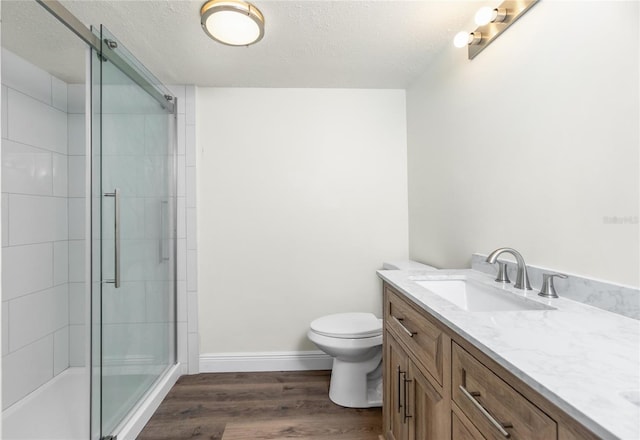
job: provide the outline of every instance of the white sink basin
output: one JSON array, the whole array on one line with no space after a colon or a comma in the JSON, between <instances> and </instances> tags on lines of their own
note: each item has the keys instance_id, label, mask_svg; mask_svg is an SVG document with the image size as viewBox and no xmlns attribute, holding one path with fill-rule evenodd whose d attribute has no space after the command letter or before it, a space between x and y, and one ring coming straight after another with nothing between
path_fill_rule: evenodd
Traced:
<instances>
[{"instance_id":1,"label":"white sink basin","mask_svg":"<svg viewBox=\"0 0 640 440\"><path fill-rule=\"evenodd\" d=\"M505 290L495 287L488 286L477 281L467 279L463 277L455 278L420 280L415 281L417 284L436 294L464 310L475 312L500 311L533 310L554 310L554 308L541 303L523 298Z\"/></svg>"}]
</instances>

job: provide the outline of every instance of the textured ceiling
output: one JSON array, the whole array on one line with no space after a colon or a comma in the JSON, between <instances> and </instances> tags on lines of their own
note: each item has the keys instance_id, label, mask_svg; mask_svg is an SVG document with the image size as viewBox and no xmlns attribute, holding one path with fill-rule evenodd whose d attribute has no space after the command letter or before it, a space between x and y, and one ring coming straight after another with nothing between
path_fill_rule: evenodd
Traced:
<instances>
[{"instance_id":1,"label":"textured ceiling","mask_svg":"<svg viewBox=\"0 0 640 440\"><path fill-rule=\"evenodd\" d=\"M184 83L202 86L382 88L404 88L423 71L444 45L450 44L455 33L468 24L474 12L482 3L462 0L422 1L284 1L256 0L252 2L266 15L265 38L256 45L248 47L228 47L210 40L199 27L199 9L204 1L176 0L103 1L99 0L62 0L63 4L85 24L106 25L130 51L162 81L167 84ZM64 27L60 26L33 1L12 1L2 0L2 45L70 82L82 80L84 73L82 47Z\"/></svg>"}]
</instances>

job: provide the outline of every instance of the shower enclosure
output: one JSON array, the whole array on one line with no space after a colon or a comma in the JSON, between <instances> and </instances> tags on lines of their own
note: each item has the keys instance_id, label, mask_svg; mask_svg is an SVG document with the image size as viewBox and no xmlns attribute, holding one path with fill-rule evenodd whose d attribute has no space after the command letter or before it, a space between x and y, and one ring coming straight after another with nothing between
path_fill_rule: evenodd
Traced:
<instances>
[{"instance_id":1,"label":"shower enclosure","mask_svg":"<svg viewBox=\"0 0 640 440\"><path fill-rule=\"evenodd\" d=\"M161 384L176 372L176 98L103 26L87 29L56 1L32 3L16 2L13 17L10 2L3 1L3 105L2 109L3 229L3 439L127 439L135 432L135 417ZM63 31L84 45L84 84L66 72L57 77L54 66L50 72L29 61L29 50L22 51L18 43L5 49L4 28L25 9L36 7L45 26L62 26L54 17L74 32Z\"/></svg>"}]
</instances>

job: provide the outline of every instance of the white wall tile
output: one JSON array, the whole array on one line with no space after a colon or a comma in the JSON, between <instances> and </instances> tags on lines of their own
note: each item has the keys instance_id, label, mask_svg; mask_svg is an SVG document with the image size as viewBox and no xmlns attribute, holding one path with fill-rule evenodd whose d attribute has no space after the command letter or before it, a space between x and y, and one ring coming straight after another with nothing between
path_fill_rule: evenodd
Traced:
<instances>
[{"instance_id":1,"label":"white wall tile","mask_svg":"<svg viewBox=\"0 0 640 440\"><path fill-rule=\"evenodd\" d=\"M185 145L186 165L194 167L196 166L196 134L195 125L191 125L187 124L186 127Z\"/></svg>"},{"instance_id":2,"label":"white wall tile","mask_svg":"<svg viewBox=\"0 0 640 440\"><path fill-rule=\"evenodd\" d=\"M9 301L3 301L2 304L2 357L9 353Z\"/></svg>"},{"instance_id":3,"label":"white wall tile","mask_svg":"<svg viewBox=\"0 0 640 440\"><path fill-rule=\"evenodd\" d=\"M68 240L68 198L55 198L55 217L53 218L56 222L54 231L53 240L57 241L62 240Z\"/></svg>"},{"instance_id":4,"label":"white wall tile","mask_svg":"<svg viewBox=\"0 0 640 440\"><path fill-rule=\"evenodd\" d=\"M29 96L49 105L51 104L51 75L15 54L3 48L2 51L2 84L19 91Z\"/></svg>"},{"instance_id":5,"label":"white wall tile","mask_svg":"<svg viewBox=\"0 0 640 440\"><path fill-rule=\"evenodd\" d=\"M186 125L196 125L196 89L194 85L186 85L185 88L185 105Z\"/></svg>"},{"instance_id":6,"label":"white wall tile","mask_svg":"<svg viewBox=\"0 0 640 440\"><path fill-rule=\"evenodd\" d=\"M146 321L146 304L145 283L141 281L133 282L122 282L119 288L115 289L114 284L103 284L102 307L102 324L129 323L141 323Z\"/></svg>"},{"instance_id":7,"label":"white wall tile","mask_svg":"<svg viewBox=\"0 0 640 440\"><path fill-rule=\"evenodd\" d=\"M2 288L3 300L9 300L25 294L51 287L53 284L53 243L43 243L32 245L6 247L2 249L2 263L3 267Z\"/></svg>"},{"instance_id":8,"label":"white wall tile","mask_svg":"<svg viewBox=\"0 0 640 440\"><path fill-rule=\"evenodd\" d=\"M103 114L103 124L102 131L103 135L102 150L102 154L106 156L111 155L123 155L140 156L144 154L145 140L145 116L137 114Z\"/></svg>"},{"instance_id":9,"label":"white wall tile","mask_svg":"<svg viewBox=\"0 0 640 440\"><path fill-rule=\"evenodd\" d=\"M60 153L67 154L67 117L65 113L10 88L8 94L8 121L9 139L19 142ZM34 129L33 121L38 121L38 130Z\"/></svg>"},{"instance_id":10,"label":"white wall tile","mask_svg":"<svg viewBox=\"0 0 640 440\"><path fill-rule=\"evenodd\" d=\"M148 281L145 283L146 303L145 307L146 311L146 322L170 322L175 315L172 296L173 282L169 281Z\"/></svg>"},{"instance_id":11,"label":"white wall tile","mask_svg":"<svg viewBox=\"0 0 640 440\"><path fill-rule=\"evenodd\" d=\"M145 153L148 155L166 155L169 151L169 127L171 126L169 123L169 118L174 116L171 116L163 114L154 115L146 115L144 119L145 127L144 139L145 145Z\"/></svg>"},{"instance_id":12,"label":"white wall tile","mask_svg":"<svg viewBox=\"0 0 640 440\"><path fill-rule=\"evenodd\" d=\"M187 252L186 239L177 239L177 275L176 280L187 280Z\"/></svg>"},{"instance_id":13,"label":"white wall tile","mask_svg":"<svg viewBox=\"0 0 640 440\"><path fill-rule=\"evenodd\" d=\"M187 366L189 360L188 357L188 341L187 322L178 322L177 325L177 337L178 341L177 358L178 362L179 362L185 366Z\"/></svg>"},{"instance_id":14,"label":"white wall tile","mask_svg":"<svg viewBox=\"0 0 640 440\"><path fill-rule=\"evenodd\" d=\"M177 197L177 230L178 238L187 238L186 213L186 197Z\"/></svg>"},{"instance_id":15,"label":"white wall tile","mask_svg":"<svg viewBox=\"0 0 640 440\"><path fill-rule=\"evenodd\" d=\"M59 286L39 292L26 295L11 301L10 308L9 348L11 352L23 347L63 327L68 325L68 284Z\"/></svg>"},{"instance_id":16,"label":"white wall tile","mask_svg":"<svg viewBox=\"0 0 640 440\"><path fill-rule=\"evenodd\" d=\"M54 333L54 367L53 374L56 375L69 367L69 326L66 326Z\"/></svg>"},{"instance_id":17,"label":"white wall tile","mask_svg":"<svg viewBox=\"0 0 640 440\"><path fill-rule=\"evenodd\" d=\"M177 322L187 322L187 297L186 280L182 280L177 282L177 291L176 295L177 307Z\"/></svg>"},{"instance_id":18,"label":"white wall tile","mask_svg":"<svg viewBox=\"0 0 640 440\"><path fill-rule=\"evenodd\" d=\"M53 334L41 339L19 350L8 355L2 359L2 382L3 388L2 402L3 408L6 408L43 384L53 377Z\"/></svg>"},{"instance_id":19,"label":"white wall tile","mask_svg":"<svg viewBox=\"0 0 640 440\"><path fill-rule=\"evenodd\" d=\"M69 363L71 367L84 366L85 364L85 344L86 330L85 325L69 325Z\"/></svg>"},{"instance_id":20,"label":"white wall tile","mask_svg":"<svg viewBox=\"0 0 640 440\"><path fill-rule=\"evenodd\" d=\"M7 106L8 100L8 90L6 86L2 85L1 92L1 106L2 104L1 110L2 114L1 117L1 121L2 129L1 127L2 134L2 138L7 138L8 119L7 114L8 104Z\"/></svg>"},{"instance_id":21,"label":"white wall tile","mask_svg":"<svg viewBox=\"0 0 640 440\"><path fill-rule=\"evenodd\" d=\"M85 114L85 96L86 84L67 84L67 112L70 114Z\"/></svg>"},{"instance_id":22,"label":"white wall tile","mask_svg":"<svg viewBox=\"0 0 640 440\"><path fill-rule=\"evenodd\" d=\"M54 252L53 262L54 266L54 285L59 285L68 282L68 256L69 252L68 241L53 242Z\"/></svg>"},{"instance_id":23,"label":"white wall tile","mask_svg":"<svg viewBox=\"0 0 640 440\"><path fill-rule=\"evenodd\" d=\"M17 195L9 194L9 223L10 227L9 234L9 241L10 245L26 244L67 239L68 234L67 219L67 200L63 198L58 198L39 196Z\"/></svg>"},{"instance_id":24,"label":"white wall tile","mask_svg":"<svg viewBox=\"0 0 640 440\"><path fill-rule=\"evenodd\" d=\"M69 282L73 283L80 282L80 283L85 281L85 240L69 240Z\"/></svg>"},{"instance_id":25,"label":"white wall tile","mask_svg":"<svg viewBox=\"0 0 640 440\"><path fill-rule=\"evenodd\" d=\"M76 324L85 324L85 308L87 292L85 283L69 283L69 324L73 325Z\"/></svg>"},{"instance_id":26,"label":"white wall tile","mask_svg":"<svg viewBox=\"0 0 640 440\"><path fill-rule=\"evenodd\" d=\"M52 106L64 112L67 112L67 84L59 79L52 76L51 79L51 100Z\"/></svg>"},{"instance_id":27,"label":"white wall tile","mask_svg":"<svg viewBox=\"0 0 640 440\"><path fill-rule=\"evenodd\" d=\"M68 212L69 240L82 240L86 238L85 236L86 198L69 198L68 201L69 214Z\"/></svg>"},{"instance_id":28,"label":"white wall tile","mask_svg":"<svg viewBox=\"0 0 640 440\"><path fill-rule=\"evenodd\" d=\"M186 204L187 208L195 208L197 200L196 199L196 167L186 166Z\"/></svg>"},{"instance_id":29,"label":"white wall tile","mask_svg":"<svg viewBox=\"0 0 640 440\"><path fill-rule=\"evenodd\" d=\"M197 249L197 214L195 208L187 208L186 213L187 239L187 250L193 250Z\"/></svg>"},{"instance_id":30,"label":"white wall tile","mask_svg":"<svg viewBox=\"0 0 640 440\"><path fill-rule=\"evenodd\" d=\"M9 217L9 209L8 196L6 193L2 193L1 198L2 224L0 225L2 230L2 247L7 246L9 241L9 225L8 221Z\"/></svg>"},{"instance_id":31,"label":"white wall tile","mask_svg":"<svg viewBox=\"0 0 640 440\"><path fill-rule=\"evenodd\" d=\"M87 144L85 124L85 114L69 114L67 118L68 144L68 155L76 155L83 156L87 155Z\"/></svg>"},{"instance_id":32,"label":"white wall tile","mask_svg":"<svg viewBox=\"0 0 640 440\"><path fill-rule=\"evenodd\" d=\"M186 147L185 149L186 141L186 123L184 114L178 114L177 119L177 155L182 156L186 154Z\"/></svg>"},{"instance_id":33,"label":"white wall tile","mask_svg":"<svg viewBox=\"0 0 640 440\"><path fill-rule=\"evenodd\" d=\"M177 182L177 197L186 197L186 173L185 160L185 156L177 156L177 170L176 174Z\"/></svg>"},{"instance_id":34,"label":"white wall tile","mask_svg":"<svg viewBox=\"0 0 640 440\"><path fill-rule=\"evenodd\" d=\"M52 195L53 177L52 153L49 151L4 139L2 143L2 191L9 193L27 194L36 195Z\"/></svg>"},{"instance_id":35,"label":"white wall tile","mask_svg":"<svg viewBox=\"0 0 640 440\"><path fill-rule=\"evenodd\" d=\"M86 187L86 176L85 172L86 168L86 160L85 156L68 156L68 197L85 197L87 192Z\"/></svg>"},{"instance_id":36,"label":"white wall tile","mask_svg":"<svg viewBox=\"0 0 640 440\"><path fill-rule=\"evenodd\" d=\"M142 174L137 176L138 178L138 194L148 197L161 197L167 195L167 184L165 183L167 179L167 156L148 156L141 158L140 162L142 166L141 170Z\"/></svg>"},{"instance_id":37,"label":"white wall tile","mask_svg":"<svg viewBox=\"0 0 640 440\"><path fill-rule=\"evenodd\" d=\"M187 291L192 292L197 291L197 250L187 250Z\"/></svg>"},{"instance_id":38,"label":"white wall tile","mask_svg":"<svg viewBox=\"0 0 640 440\"><path fill-rule=\"evenodd\" d=\"M52 153L52 159L53 157L52 165L53 187L53 195L59 197L67 197L68 187L68 167L67 156L56 153Z\"/></svg>"},{"instance_id":39,"label":"white wall tile","mask_svg":"<svg viewBox=\"0 0 640 440\"><path fill-rule=\"evenodd\" d=\"M103 190L111 192L115 188L120 188L123 197L129 197L139 194L140 180L144 173L143 160L140 156L104 156L102 159L103 168L109 170L109 173L103 174Z\"/></svg>"}]
</instances>

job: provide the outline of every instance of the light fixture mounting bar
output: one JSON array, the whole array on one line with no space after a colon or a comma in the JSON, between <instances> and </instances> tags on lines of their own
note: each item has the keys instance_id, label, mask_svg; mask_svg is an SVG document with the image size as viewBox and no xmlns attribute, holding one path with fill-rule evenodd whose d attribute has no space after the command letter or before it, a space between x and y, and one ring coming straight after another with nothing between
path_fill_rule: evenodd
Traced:
<instances>
[{"instance_id":1,"label":"light fixture mounting bar","mask_svg":"<svg viewBox=\"0 0 640 440\"><path fill-rule=\"evenodd\" d=\"M475 44L468 45L468 59L472 59L476 56L490 44L512 24L521 16L540 0L506 0L497 8L506 10L506 16L504 20L500 22L492 22L477 28L474 32L480 32L482 36L481 42Z\"/></svg>"}]
</instances>

